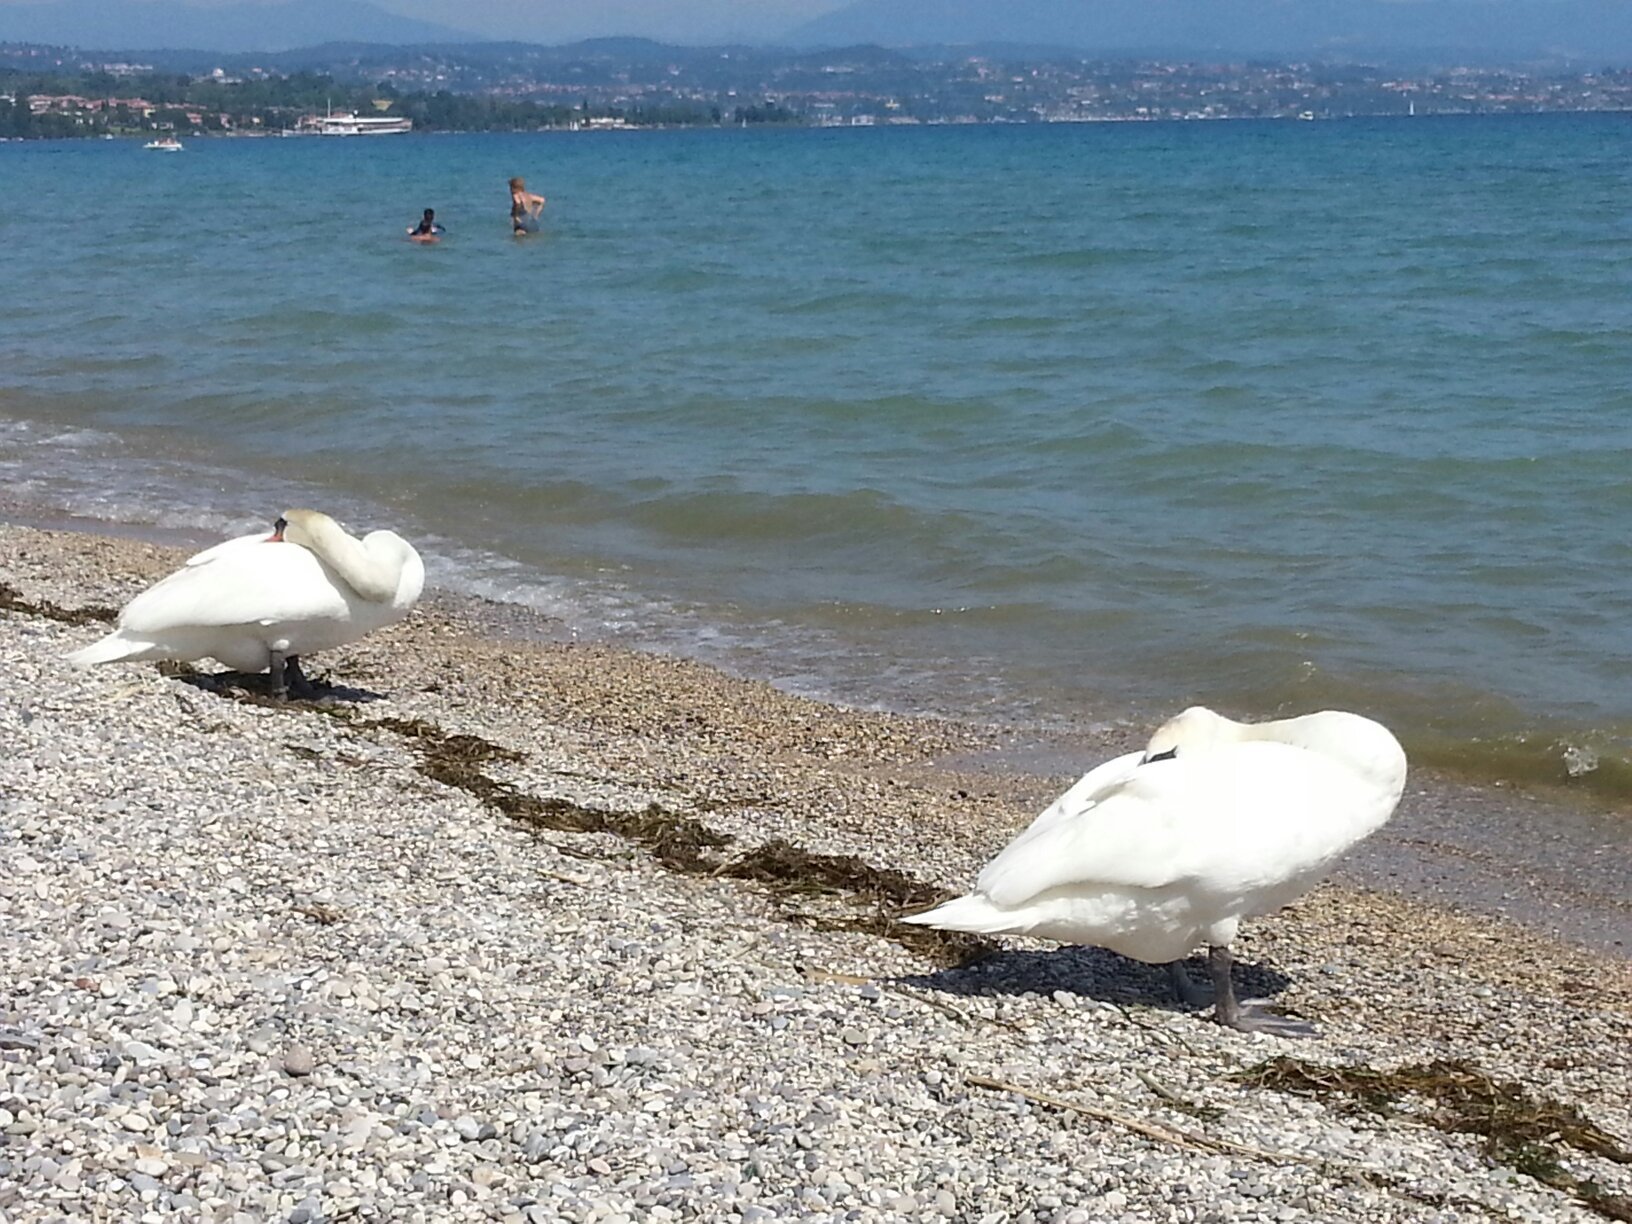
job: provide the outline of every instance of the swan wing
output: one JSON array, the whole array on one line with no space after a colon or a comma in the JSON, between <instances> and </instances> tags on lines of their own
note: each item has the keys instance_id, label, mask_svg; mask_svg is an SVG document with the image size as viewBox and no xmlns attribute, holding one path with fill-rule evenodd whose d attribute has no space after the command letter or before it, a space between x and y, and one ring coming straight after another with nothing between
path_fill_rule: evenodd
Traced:
<instances>
[{"instance_id":1,"label":"swan wing","mask_svg":"<svg viewBox=\"0 0 1632 1224\"><path fill-rule=\"evenodd\" d=\"M258 544L274 542L263 532L229 539L205 549L189 557L184 564L184 569L207 564L241 549L248 549Z\"/></svg>"},{"instance_id":2,"label":"swan wing","mask_svg":"<svg viewBox=\"0 0 1632 1224\"><path fill-rule=\"evenodd\" d=\"M1331 858L1381 821L1370 822L1385 799L1390 812L1393 798L1375 795L1353 772L1317 753L1278 742L1230 744L1185 758L1138 764L1119 780L1112 780L1078 811L1060 814L1019 836L983 871L977 888L995 904L1012 908L1053 889L1161 888L1188 883L1210 890L1249 890L1292 877Z\"/></svg>"},{"instance_id":3,"label":"swan wing","mask_svg":"<svg viewBox=\"0 0 1632 1224\"><path fill-rule=\"evenodd\" d=\"M1062 822L1079 818L1128 780L1143 758L1143 753L1137 751L1120 756L1102 764L1087 773L1039 814L978 877L976 888L985 892L989 876L997 870L1005 857Z\"/></svg>"},{"instance_id":4,"label":"swan wing","mask_svg":"<svg viewBox=\"0 0 1632 1224\"><path fill-rule=\"evenodd\" d=\"M119 627L135 634L155 633L182 627L207 627L340 618L350 615L346 600L315 555L297 544L258 537L244 537L223 543L194 556L184 566L132 600L120 614Z\"/></svg>"}]
</instances>

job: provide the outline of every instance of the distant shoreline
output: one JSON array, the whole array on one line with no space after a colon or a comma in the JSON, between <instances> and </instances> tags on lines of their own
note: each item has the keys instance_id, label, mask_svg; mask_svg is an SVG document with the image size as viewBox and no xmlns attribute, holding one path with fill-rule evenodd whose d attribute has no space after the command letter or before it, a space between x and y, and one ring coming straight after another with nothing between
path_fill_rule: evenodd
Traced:
<instances>
[{"instance_id":1,"label":"distant shoreline","mask_svg":"<svg viewBox=\"0 0 1632 1224\"><path fill-rule=\"evenodd\" d=\"M897 130L916 128L961 127L1014 128L1130 124L1330 123L1421 120L1520 120L1575 116L1632 114L1632 106L1516 112L1472 111L1444 111L1408 116L1393 112L1359 113L1335 115L1229 115L1153 116L1125 115L1038 119L1033 121L940 119L847 123L794 122L765 125L652 123L626 122L610 126L581 126L559 125L491 129L417 128L394 136L499 135L658 132L740 131L770 130L813 132ZM352 140L361 138L325 136L291 130L197 130L179 133L188 140L297 139ZM145 141L162 129L134 131L23 137L0 135L0 143L41 143L53 140L94 141Z\"/></svg>"}]
</instances>

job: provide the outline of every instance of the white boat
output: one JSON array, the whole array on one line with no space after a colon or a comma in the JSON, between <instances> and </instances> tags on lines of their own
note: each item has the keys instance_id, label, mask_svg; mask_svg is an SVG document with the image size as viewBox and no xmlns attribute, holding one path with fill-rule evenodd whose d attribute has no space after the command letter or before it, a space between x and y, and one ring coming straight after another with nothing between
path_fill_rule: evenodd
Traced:
<instances>
[{"instance_id":1,"label":"white boat","mask_svg":"<svg viewBox=\"0 0 1632 1224\"><path fill-rule=\"evenodd\" d=\"M178 138L170 136L150 141L144 145L143 149L167 152L180 152L185 148Z\"/></svg>"},{"instance_id":2,"label":"white boat","mask_svg":"<svg viewBox=\"0 0 1632 1224\"><path fill-rule=\"evenodd\" d=\"M405 117L379 116L362 116L349 112L303 117L298 126L298 130L329 136L355 136L400 134L412 131L412 119Z\"/></svg>"}]
</instances>

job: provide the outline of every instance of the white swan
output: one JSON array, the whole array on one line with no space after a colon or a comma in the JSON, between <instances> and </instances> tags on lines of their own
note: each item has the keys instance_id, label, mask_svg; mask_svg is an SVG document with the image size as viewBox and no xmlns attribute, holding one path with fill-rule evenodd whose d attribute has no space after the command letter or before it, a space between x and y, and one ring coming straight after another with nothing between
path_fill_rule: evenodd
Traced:
<instances>
[{"instance_id":1,"label":"white swan","mask_svg":"<svg viewBox=\"0 0 1632 1224\"><path fill-rule=\"evenodd\" d=\"M309 688L298 664L301 655L345 644L405 617L422 593L425 571L417 550L393 531L374 531L358 540L328 516L314 510L293 509L278 519L270 536L255 535L229 540L191 557L182 568L135 597L121 612L114 633L68 656L79 667L118 661L215 658L232 669L248 672L269 669L273 692L283 696L292 684L298 692Z\"/></svg>"},{"instance_id":2,"label":"white swan","mask_svg":"<svg viewBox=\"0 0 1632 1224\"><path fill-rule=\"evenodd\" d=\"M1217 1021L1234 1028L1292 1036L1313 1034L1311 1027L1238 1002L1232 989L1230 946L1242 918L1279 909L1306 891L1338 856L1387 822L1398 802L1407 776L1405 753L1387 728L1356 714L1331 711L1256 725L1237 722L1195 706L1160 727L1144 752L1125 754L1091 771L1042 813L979 874L974 892L904 921L953 930L1037 936L1069 943L1101 946L1149 963L1169 962L1175 984L1188 1001L1198 1001L1180 959L1207 942Z\"/></svg>"}]
</instances>

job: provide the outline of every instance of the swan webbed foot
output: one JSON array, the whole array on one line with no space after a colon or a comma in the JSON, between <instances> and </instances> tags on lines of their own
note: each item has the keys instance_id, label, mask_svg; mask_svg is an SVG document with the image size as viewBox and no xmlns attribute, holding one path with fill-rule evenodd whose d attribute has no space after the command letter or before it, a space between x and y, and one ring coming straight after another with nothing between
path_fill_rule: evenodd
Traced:
<instances>
[{"instance_id":1,"label":"swan webbed foot","mask_svg":"<svg viewBox=\"0 0 1632 1224\"><path fill-rule=\"evenodd\" d=\"M1214 989L1214 1020L1221 1025L1243 1032L1261 1032L1285 1038L1307 1038L1319 1036L1318 1030L1306 1022L1265 1010L1255 1002L1242 1003L1235 995L1232 978L1233 959L1228 948L1214 945L1209 948L1208 966Z\"/></svg>"},{"instance_id":2,"label":"swan webbed foot","mask_svg":"<svg viewBox=\"0 0 1632 1224\"><path fill-rule=\"evenodd\" d=\"M1179 959L1167 963L1165 967L1175 992L1184 1005L1194 1008L1202 1008L1214 1002L1214 995L1209 989L1197 985L1189 974L1185 959Z\"/></svg>"},{"instance_id":3,"label":"swan webbed foot","mask_svg":"<svg viewBox=\"0 0 1632 1224\"><path fill-rule=\"evenodd\" d=\"M1242 1005L1238 1009L1233 1021L1226 1021L1220 1018L1219 1022L1240 1032L1260 1032L1288 1039L1303 1039L1320 1037L1319 1030L1309 1023L1248 1005Z\"/></svg>"},{"instance_id":4,"label":"swan webbed foot","mask_svg":"<svg viewBox=\"0 0 1632 1224\"><path fill-rule=\"evenodd\" d=\"M317 694L316 686L305 676L300 664L298 656L290 655L285 658L285 675L288 693L297 699L308 700L314 699Z\"/></svg>"}]
</instances>

